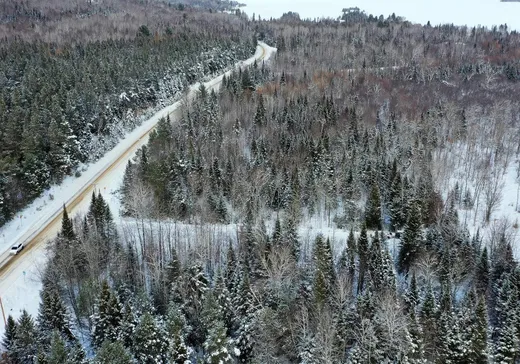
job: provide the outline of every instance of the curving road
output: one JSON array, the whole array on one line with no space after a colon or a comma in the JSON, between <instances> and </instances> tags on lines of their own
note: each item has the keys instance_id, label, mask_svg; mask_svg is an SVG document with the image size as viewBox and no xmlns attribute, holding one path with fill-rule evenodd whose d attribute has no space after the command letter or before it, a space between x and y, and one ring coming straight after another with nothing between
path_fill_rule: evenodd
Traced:
<instances>
[{"instance_id":1,"label":"curving road","mask_svg":"<svg viewBox=\"0 0 520 364\"><path fill-rule=\"evenodd\" d=\"M172 121L176 121L180 113L181 102L179 101L159 111L152 119L155 120L148 124L142 133L130 136L135 140L130 140L130 146L106 163L106 165L87 182L77 186L77 192L65 204L67 210L71 216L81 211L86 211L90 202L92 192L100 186L106 185L111 181L118 178L120 179L128 160L132 158L140 147L147 143L150 132L154 129L159 118L169 115ZM62 208L39 218L18 240L14 241L11 246L21 242L26 246L18 255L10 256L8 250L0 255L0 292L6 289L4 283L8 282L11 274L30 256L44 248L46 242L55 237L57 233L61 228ZM268 57L270 47L259 41L255 55L246 61L238 62L237 67L251 64L256 60L261 61ZM224 74L204 84L208 90L216 89L221 85ZM187 98L193 98L200 84L191 85Z\"/></svg>"}]
</instances>

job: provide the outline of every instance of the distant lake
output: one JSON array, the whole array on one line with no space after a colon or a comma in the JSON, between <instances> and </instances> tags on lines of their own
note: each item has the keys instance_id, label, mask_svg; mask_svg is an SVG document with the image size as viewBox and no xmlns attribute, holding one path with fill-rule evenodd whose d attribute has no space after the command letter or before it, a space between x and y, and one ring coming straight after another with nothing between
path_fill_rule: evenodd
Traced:
<instances>
[{"instance_id":1,"label":"distant lake","mask_svg":"<svg viewBox=\"0 0 520 364\"><path fill-rule=\"evenodd\" d=\"M490 27L494 25L507 24L510 29L520 30L520 2L500 2L500 0L401 0L394 1L382 0L362 0L356 1L344 0L240 0L248 5L241 9L251 16L255 13L263 18L279 17L284 13L290 11L298 12L302 18L331 17L336 18L342 14L341 10L346 7L357 6L369 14L389 16L394 11L396 15L403 16L410 21L424 24L429 20L433 26L440 23L453 23L457 25L462 25L466 24L470 26L479 25Z\"/></svg>"}]
</instances>

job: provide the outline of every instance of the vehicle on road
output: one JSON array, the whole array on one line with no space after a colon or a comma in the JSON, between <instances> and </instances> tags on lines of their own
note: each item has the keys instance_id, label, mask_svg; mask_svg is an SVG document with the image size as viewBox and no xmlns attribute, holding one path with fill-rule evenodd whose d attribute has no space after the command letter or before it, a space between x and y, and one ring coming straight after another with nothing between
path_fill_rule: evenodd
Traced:
<instances>
[{"instance_id":1,"label":"vehicle on road","mask_svg":"<svg viewBox=\"0 0 520 364\"><path fill-rule=\"evenodd\" d=\"M13 246L12 247L10 251L11 256L12 255L17 255L22 249L23 251L24 245L21 243L18 244Z\"/></svg>"}]
</instances>

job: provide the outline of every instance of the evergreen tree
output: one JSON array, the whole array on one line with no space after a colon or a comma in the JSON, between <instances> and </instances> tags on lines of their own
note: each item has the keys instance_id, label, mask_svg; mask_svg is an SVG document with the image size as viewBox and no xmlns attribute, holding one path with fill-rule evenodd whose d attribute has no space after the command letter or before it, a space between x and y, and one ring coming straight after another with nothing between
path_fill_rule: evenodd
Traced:
<instances>
[{"instance_id":1,"label":"evergreen tree","mask_svg":"<svg viewBox=\"0 0 520 364\"><path fill-rule=\"evenodd\" d=\"M332 252L329 240L324 241L323 235L318 235L315 240L313 256L315 268L314 289L314 294L317 306L321 308L323 304L327 302L332 292L336 280Z\"/></svg>"},{"instance_id":2,"label":"evergreen tree","mask_svg":"<svg viewBox=\"0 0 520 364\"><path fill-rule=\"evenodd\" d=\"M402 197L403 191L401 176L396 172L392 181L390 189L390 197L389 195L390 203L390 210L391 230L395 231L396 230L401 228L405 223L405 216L403 202Z\"/></svg>"},{"instance_id":3,"label":"evergreen tree","mask_svg":"<svg viewBox=\"0 0 520 364\"><path fill-rule=\"evenodd\" d=\"M488 254L487 247L484 247L479 261L477 266L476 273L476 284L477 292L482 295L486 296L488 292L490 275L488 258Z\"/></svg>"},{"instance_id":4,"label":"evergreen tree","mask_svg":"<svg viewBox=\"0 0 520 364\"><path fill-rule=\"evenodd\" d=\"M357 290L358 294L362 292L364 287L365 279L365 275L367 271L368 267L369 253L369 244L367 234L366 227L364 224L361 231L360 236L357 243L359 260L359 268L358 285Z\"/></svg>"},{"instance_id":5,"label":"evergreen tree","mask_svg":"<svg viewBox=\"0 0 520 364\"><path fill-rule=\"evenodd\" d=\"M267 113L266 109L264 105L264 101L263 96L259 95L258 100L257 109L254 118L254 122L257 126L261 126L265 124L266 122L266 113Z\"/></svg>"},{"instance_id":6,"label":"evergreen tree","mask_svg":"<svg viewBox=\"0 0 520 364\"><path fill-rule=\"evenodd\" d=\"M163 329L158 325L153 317L150 313L146 312L141 318L134 335L132 348L136 359L139 363L147 364L166 363L167 359L168 343Z\"/></svg>"},{"instance_id":7,"label":"evergreen tree","mask_svg":"<svg viewBox=\"0 0 520 364\"><path fill-rule=\"evenodd\" d=\"M351 228L349 235L347 239L347 257L348 271L351 278L352 279L354 279L355 269L356 269L355 260L357 248L357 243L354 234L353 230Z\"/></svg>"},{"instance_id":8,"label":"evergreen tree","mask_svg":"<svg viewBox=\"0 0 520 364\"><path fill-rule=\"evenodd\" d=\"M485 299L482 296L478 301L474 314L472 317L472 324L470 328L470 338L469 361L470 363L481 364L485 364L489 362L488 344L487 346L488 338L488 329L487 308Z\"/></svg>"},{"instance_id":9,"label":"evergreen tree","mask_svg":"<svg viewBox=\"0 0 520 364\"><path fill-rule=\"evenodd\" d=\"M172 287L172 285L176 284L181 275L181 270L182 268L176 252L175 248L172 248L171 257L166 268L166 283L168 287Z\"/></svg>"},{"instance_id":10,"label":"evergreen tree","mask_svg":"<svg viewBox=\"0 0 520 364\"><path fill-rule=\"evenodd\" d=\"M401 247L398 258L398 269L400 273L407 273L411 266L414 262L420 250L421 228L421 217L418 203L414 200L409 211L407 222L402 240Z\"/></svg>"},{"instance_id":11,"label":"evergreen tree","mask_svg":"<svg viewBox=\"0 0 520 364\"><path fill-rule=\"evenodd\" d=\"M239 353L237 356L240 362L250 362L252 352L254 344L253 338L254 320L253 296L251 291L250 282L250 277L246 268L241 272L239 284L232 298L232 305L235 309L235 314L233 326L235 329L235 345ZM220 310L224 311L222 305Z\"/></svg>"},{"instance_id":12,"label":"evergreen tree","mask_svg":"<svg viewBox=\"0 0 520 364\"><path fill-rule=\"evenodd\" d=\"M413 272L410 282L410 286L408 291L407 294L407 301L410 306L410 310L411 310L415 311L417 306L419 302L419 297L415 272Z\"/></svg>"},{"instance_id":13,"label":"evergreen tree","mask_svg":"<svg viewBox=\"0 0 520 364\"><path fill-rule=\"evenodd\" d=\"M44 341L49 339L48 335L55 331L67 338L69 340L74 340L74 337L70 329L69 321L67 315L67 311L59 294L55 289L51 289L44 287L40 294L41 299L37 321L39 331L42 333Z\"/></svg>"},{"instance_id":14,"label":"evergreen tree","mask_svg":"<svg viewBox=\"0 0 520 364\"><path fill-rule=\"evenodd\" d=\"M511 283L509 276L504 275L499 283L495 306L496 314L496 326L495 328L496 336L493 353L493 360L497 363L515 363L518 355L519 345L517 327L518 317L516 313L516 307L517 293L514 286Z\"/></svg>"},{"instance_id":15,"label":"evergreen tree","mask_svg":"<svg viewBox=\"0 0 520 364\"><path fill-rule=\"evenodd\" d=\"M15 337L17 326L16 322L10 314L7 319L3 340L2 341L3 347L9 355L15 340Z\"/></svg>"},{"instance_id":16,"label":"evergreen tree","mask_svg":"<svg viewBox=\"0 0 520 364\"><path fill-rule=\"evenodd\" d=\"M192 350L186 343L186 335L187 329L186 324L186 320L180 308L175 303L171 303L168 309L168 312L166 318L166 329L168 336L169 346L168 353L169 363L182 364L189 363Z\"/></svg>"},{"instance_id":17,"label":"evergreen tree","mask_svg":"<svg viewBox=\"0 0 520 364\"><path fill-rule=\"evenodd\" d=\"M231 349L231 344L230 340L226 337L226 329L224 323L221 321L216 321L209 330L206 341L204 343L204 353L205 363L210 364L219 364L232 363L233 359L230 353Z\"/></svg>"},{"instance_id":18,"label":"evergreen tree","mask_svg":"<svg viewBox=\"0 0 520 364\"><path fill-rule=\"evenodd\" d=\"M368 198L366 206L365 221L367 229L376 230L382 230L381 217L381 200L380 195L379 188L375 182L371 188L370 194Z\"/></svg>"},{"instance_id":19,"label":"evergreen tree","mask_svg":"<svg viewBox=\"0 0 520 364\"><path fill-rule=\"evenodd\" d=\"M296 262L298 262L300 254L300 244L296 227L296 222L290 218L286 221L286 225L284 231L284 240L288 246Z\"/></svg>"},{"instance_id":20,"label":"evergreen tree","mask_svg":"<svg viewBox=\"0 0 520 364\"><path fill-rule=\"evenodd\" d=\"M427 359L431 359L435 357L436 349L436 343L434 338L437 338L438 327L437 318L437 309L434 296L431 287L428 287L428 289L419 314L419 320L422 329L425 355Z\"/></svg>"},{"instance_id":21,"label":"evergreen tree","mask_svg":"<svg viewBox=\"0 0 520 364\"><path fill-rule=\"evenodd\" d=\"M415 310L410 310L409 317L409 333L410 349L407 355L407 357L411 363L425 363L425 358L423 337L421 327L418 322L416 317Z\"/></svg>"},{"instance_id":22,"label":"evergreen tree","mask_svg":"<svg viewBox=\"0 0 520 364\"><path fill-rule=\"evenodd\" d=\"M64 204L63 209L62 225L61 232L61 236L70 242L71 241L75 240L76 236L73 227L72 221L69 219L67 211L65 206Z\"/></svg>"},{"instance_id":23,"label":"evergreen tree","mask_svg":"<svg viewBox=\"0 0 520 364\"><path fill-rule=\"evenodd\" d=\"M129 160L126 167L121 188L122 213L123 216L134 216L137 211L133 211L131 200L131 194L134 186L136 182L135 173L135 168L132 162Z\"/></svg>"},{"instance_id":24,"label":"evergreen tree","mask_svg":"<svg viewBox=\"0 0 520 364\"><path fill-rule=\"evenodd\" d=\"M124 306L122 314L122 318L120 330L120 340L125 347L129 349L131 348L133 343L133 339L137 325L138 325L138 321L135 314L130 302L127 301Z\"/></svg>"},{"instance_id":25,"label":"evergreen tree","mask_svg":"<svg viewBox=\"0 0 520 364\"><path fill-rule=\"evenodd\" d=\"M117 297L110 289L106 281L102 285L100 296L96 306L96 310L94 316L92 317L93 325L92 335L93 343L100 348L104 341L117 341L120 335L122 320L122 313L121 306Z\"/></svg>"},{"instance_id":26,"label":"evergreen tree","mask_svg":"<svg viewBox=\"0 0 520 364\"><path fill-rule=\"evenodd\" d=\"M32 317L24 309L17 323L14 337L16 337L11 347L11 356L16 363L25 364L32 364L37 354L37 332Z\"/></svg>"},{"instance_id":27,"label":"evergreen tree","mask_svg":"<svg viewBox=\"0 0 520 364\"><path fill-rule=\"evenodd\" d=\"M121 342L115 342L105 341L97 352L94 360L94 364L133 364L134 362L131 355L125 348Z\"/></svg>"},{"instance_id":28,"label":"evergreen tree","mask_svg":"<svg viewBox=\"0 0 520 364\"><path fill-rule=\"evenodd\" d=\"M52 335L49 355L47 357L47 364L63 364L67 362L68 352L65 343L62 339L60 335L57 331L53 331Z\"/></svg>"}]
</instances>

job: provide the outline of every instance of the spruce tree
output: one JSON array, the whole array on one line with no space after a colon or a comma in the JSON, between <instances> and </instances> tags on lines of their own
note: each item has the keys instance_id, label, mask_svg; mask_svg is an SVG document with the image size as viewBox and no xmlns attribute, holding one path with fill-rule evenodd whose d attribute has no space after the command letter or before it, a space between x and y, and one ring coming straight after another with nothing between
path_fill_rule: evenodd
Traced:
<instances>
[{"instance_id":1,"label":"spruce tree","mask_svg":"<svg viewBox=\"0 0 520 364\"><path fill-rule=\"evenodd\" d=\"M518 334L517 330L518 316L516 312L516 307L517 293L515 288L512 284L508 275L504 274L499 283L498 288L495 308L496 314L496 324L495 328L496 336L493 352L493 360L497 363L515 363L518 354L519 346Z\"/></svg>"},{"instance_id":2,"label":"spruce tree","mask_svg":"<svg viewBox=\"0 0 520 364\"><path fill-rule=\"evenodd\" d=\"M489 355L487 341L488 343L488 320L486 300L482 297L479 297L477 305L472 320L472 324L470 328L470 339L469 362L477 364L485 364L489 362Z\"/></svg>"},{"instance_id":3,"label":"spruce tree","mask_svg":"<svg viewBox=\"0 0 520 364\"><path fill-rule=\"evenodd\" d=\"M63 364L67 362L68 352L64 342L60 335L57 331L53 331L51 341L50 347L50 351L47 357L47 364Z\"/></svg>"},{"instance_id":4,"label":"spruce tree","mask_svg":"<svg viewBox=\"0 0 520 364\"><path fill-rule=\"evenodd\" d=\"M15 339L11 347L11 356L16 363L25 364L32 364L37 354L37 332L32 317L24 309L17 323L15 334Z\"/></svg>"},{"instance_id":5,"label":"spruce tree","mask_svg":"<svg viewBox=\"0 0 520 364\"><path fill-rule=\"evenodd\" d=\"M361 231L360 236L357 243L359 260L359 268L358 285L357 290L358 294L362 292L364 286L365 280L365 276L368 268L369 252L369 243L367 235L366 227L364 224Z\"/></svg>"},{"instance_id":6,"label":"spruce tree","mask_svg":"<svg viewBox=\"0 0 520 364\"><path fill-rule=\"evenodd\" d=\"M133 364L134 362L130 353L125 348L122 343L118 341L116 342L105 341L97 352L94 360L94 364Z\"/></svg>"},{"instance_id":7,"label":"spruce tree","mask_svg":"<svg viewBox=\"0 0 520 364\"><path fill-rule=\"evenodd\" d=\"M357 243L354 234L353 230L351 228L347 241L347 255L348 273L353 281L354 277L356 267L355 260L357 248Z\"/></svg>"},{"instance_id":8,"label":"spruce tree","mask_svg":"<svg viewBox=\"0 0 520 364\"><path fill-rule=\"evenodd\" d=\"M15 340L15 337L17 326L16 322L11 315L9 315L6 322L5 330L2 342L3 346L3 347L9 355L10 352L12 347Z\"/></svg>"},{"instance_id":9,"label":"spruce tree","mask_svg":"<svg viewBox=\"0 0 520 364\"><path fill-rule=\"evenodd\" d=\"M74 231L72 222L68 215L65 205L63 207L62 225L61 232L61 236L65 239L70 242L74 240L75 240L76 236Z\"/></svg>"},{"instance_id":10,"label":"spruce tree","mask_svg":"<svg viewBox=\"0 0 520 364\"><path fill-rule=\"evenodd\" d=\"M404 224L406 222L404 216L405 216L403 203L402 196L403 191L401 177L397 172L392 181L390 189L390 197L389 195L390 203L390 210L391 230L394 231L401 228Z\"/></svg>"},{"instance_id":11,"label":"spruce tree","mask_svg":"<svg viewBox=\"0 0 520 364\"><path fill-rule=\"evenodd\" d=\"M488 252L487 247L484 247L477 266L476 271L476 284L477 292L481 295L487 296L489 287L490 274L488 256Z\"/></svg>"},{"instance_id":12,"label":"spruce tree","mask_svg":"<svg viewBox=\"0 0 520 364\"><path fill-rule=\"evenodd\" d=\"M167 363L168 342L167 342L164 330L160 327L150 313L146 312L141 318L134 335L132 349L136 359L140 363L146 364Z\"/></svg>"},{"instance_id":13,"label":"spruce tree","mask_svg":"<svg viewBox=\"0 0 520 364\"><path fill-rule=\"evenodd\" d=\"M296 262L298 262L300 254L300 250L301 250L295 221L291 218L287 219L284 231L284 240L289 248L292 255Z\"/></svg>"},{"instance_id":14,"label":"spruce tree","mask_svg":"<svg viewBox=\"0 0 520 364\"><path fill-rule=\"evenodd\" d=\"M74 337L71 331L67 312L64 304L58 292L54 289L44 287L40 294L41 299L37 321L39 330L42 335L44 340L50 339L50 334L55 331L67 338L69 340L74 340Z\"/></svg>"},{"instance_id":15,"label":"spruce tree","mask_svg":"<svg viewBox=\"0 0 520 364\"><path fill-rule=\"evenodd\" d=\"M120 327L120 339L117 341L121 341L124 346L129 349L131 348L133 343L133 339L138 322L137 318L130 302L128 300L124 306L122 314L121 326Z\"/></svg>"},{"instance_id":16,"label":"spruce tree","mask_svg":"<svg viewBox=\"0 0 520 364\"><path fill-rule=\"evenodd\" d=\"M419 253L420 248L421 230L421 218L418 201L414 201L409 211L406 225L399 252L398 261L398 271L401 273L407 273Z\"/></svg>"},{"instance_id":17,"label":"spruce tree","mask_svg":"<svg viewBox=\"0 0 520 364\"><path fill-rule=\"evenodd\" d=\"M375 182L371 188L370 194L367 201L365 217L365 221L367 229L376 230L382 230L381 217L381 200L380 195L379 188Z\"/></svg>"},{"instance_id":18,"label":"spruce tree","mask_svg":"<svg viewBox=\"0 0 520 364\"><path fill-rule=\"evenodd\" d=\"M136 184L135 178L135 174L134 167L133 163L129 160L126 167L123 178L123 182L121 188L122 213L123 216L134 216L136 212L133 210L131 202L130 202L132 197L131 195L135 182Z\"/></svg>"},{"instance_id":19,"label":"spruce tree","mask_svg":"<svg viewBox=\"0 0 520 364\"><path fill-rule=\"evenodd\" d=\"M105 340L112 341L117 341L120 335L122 320L122 313L121 306L117 297L110 289L106 281L102 285L100 296L96 306L95 313L92 318L93 324L92 336L93 342L99 348Z\"/></svg>"},{"instance_id":20,"label":"spruce tree","mask_svg":"<svg viewBox=\"0 0 520 364\"><path fill-rule=\"evenodd\" d=\"M176 364L184 364L189 362L192 349L186 344L187 328L186 320L182 311L177 305L176 303L172 302L169 306L165 322L165 326L169 341L168 354L169 362Z\"/></svg>"},{"instance_id":21,"label":"spruce tree","mask_svg":"<svg viewBox=\"0 0 520 364\"><path fill-rule=\"evenodd\" d=\"M216 321L210 328L206 339L203 345L204 351L204 362L208 364L224 364L233 362L233 358L230 353L231 349L230 341L226 335L226 329L224 323L221 321Z\"/></svg>"},{"instance_id":22,"label":"spruce tree","mask_svg":"<svg viewBox=\"0 0 520 364\"><path fill-rule=\"evenodd\" d=\"M424 355L424 345L422 332L421 327L418 322L416 317L415 310L410 310L408 318L409 326L408 333L409 331L410 348L407 354L407 358L413 363L425 363Z\"/></svg>"},{"instance_id":23,"label":"spruce tree","mask_svg":"<svg viewBox=\"0 0 520 364\"><path fill-rule=\"evenodd\" d=\"M413 272L410 282L410 286L408 291L407 294L407 300L411 310L415 311L417 306L419 302L419 297L415 272Z\"/></svg>"},{"instance_id":24,"label":"spruce tree","mask_svg":"<svg viewBox=\"0 0 520 364\"><path fill-rule=\"evenodd\" d=\"M434 295L431 287L428 287L425 298L422 305L419 316L419 321L421 325L423 335L424 349L426 358L431 360L435 357L436 349L436 340L434 339L438 337L438 326L437 317L438 313L437 309Z\"/></svg>"}]
</instances>

